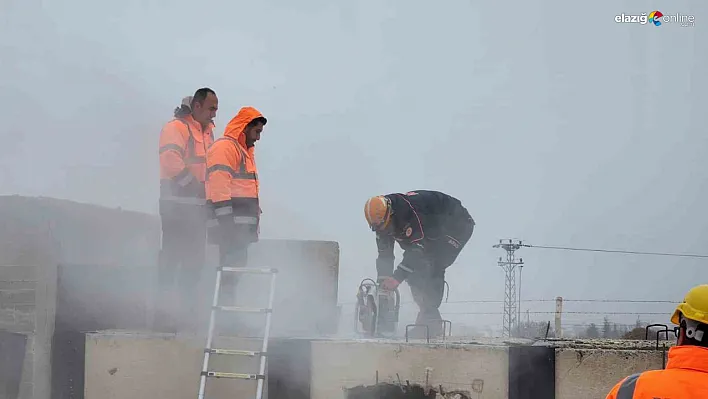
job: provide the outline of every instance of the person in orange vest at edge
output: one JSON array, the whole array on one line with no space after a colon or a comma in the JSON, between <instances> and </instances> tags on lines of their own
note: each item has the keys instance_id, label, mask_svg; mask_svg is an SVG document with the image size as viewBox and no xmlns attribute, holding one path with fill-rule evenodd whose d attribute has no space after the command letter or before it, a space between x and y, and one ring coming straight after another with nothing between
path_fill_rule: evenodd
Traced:
<instances>
[{"instance_id":1,"label":"person in orange vest at edge","mask_svg":"<svg viewBox=\"0 0 708 399\"><path fill-rule=\"evenodd\" d=\"M677 345L670 348L668 352L668 361L664 370L652 370L630 375L617 383L607 395L605 399L671 399L694 398L708 398L708 283L692 288L686 295L682 303L677 306L671 318L672 323L679 326L673 329L677 339Z\"/></svg>"},{"instance_id":2,"label":"person in orange vest at edge","mask_svg":"<svg viewBox=\"0 0 708 399\"><path fill-rule=\"evenodd\" d=\"M220 267L246 267L248 258L247 253L249 245L258 241L261 212L259 200L259 183L255 158L255 143L259 140L267 120L258 110L252 107L243 107L225 128L224 136L214 142L207 155L207 200L211 209L211 218L208 223L208 235L210 243L218 245ZM239 277L234 273L222 273L221 284L219 289L218 306L239 306L236 302L236 287ZM215 328L221 333L235 333L237 328L234 317L222 317L217 319L220 325Z\"/></svg>"},{"instance_id":3,"label":"person in orange vest at edge","mask_svg":"<svg viewBox=\"0 0 708 399\"><path fill-rule=\"evenodd\" d=\"M201 272L205 262L207 212L205 187L207 150L213 143L214 118L218 109L218 100L214 91L208 88L200 88L191 96L184 98L181 105L174 112L174 118L165 124L161 131L159 143L160 187L159 210L162 227L162 240L158 266L156 310L153 327L156 331L175 332L179 329L196 332L198 322L194 316L198 306L198 291Z\"/></svg>"},{"instance_id":4,"label":"person in orange vest at edge","mask_svg":"<svg viewBox=\"0 0 708 399\"><path fill-rule=\"evenodd\" d=\"M364 211L368 225L376 234L378 253L376 264L379 285L382 290L395 290L402 281L407 281L414 299L419 309L415 326L409 330L408 336L414 338L436 337L444 333L441 315L439 311L444 292L446 269L453 264L473 234L475 222L466 209L458 199L438 191L418 190L403 194L397 193L375 196L366 201ZM402 260L394 271L394 245L397 241L404 251Z\"/></svg>"}]
</instances>

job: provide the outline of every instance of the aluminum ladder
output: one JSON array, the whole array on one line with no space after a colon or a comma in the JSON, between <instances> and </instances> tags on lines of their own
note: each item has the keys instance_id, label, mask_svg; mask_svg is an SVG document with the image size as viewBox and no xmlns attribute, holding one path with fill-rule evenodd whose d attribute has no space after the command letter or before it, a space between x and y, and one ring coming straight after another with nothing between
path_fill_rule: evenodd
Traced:
<instances>
[{"instance_id":1,"label":"aluminum ladder","mask_svg":"<svg viewBox=\"0 0 708 399\"><path fill-rule=\"evenodd\" d=\"M208 332L200 381L198 399L204 399L206 383L207 378L224 378L246 380L257 380L256 399L262 399L265 377L266 358L268 347L275 288L275 281L278 270L273 268L225 267L218 267L209 323ZM255 351L231 349L222 349L212 348L216 314L216 311L256 313L266 313L265 327L261 351ZM221 287L221 277L224 272L230 273L253 274L271 274L270 289L267 308L256 308L218 305L218 300ZM219 355L230 355L254 357L260 355L260 365L258 374L250 374L212 371L208 370L210 357L214 354Z\"/></svg>"}]
</instances>

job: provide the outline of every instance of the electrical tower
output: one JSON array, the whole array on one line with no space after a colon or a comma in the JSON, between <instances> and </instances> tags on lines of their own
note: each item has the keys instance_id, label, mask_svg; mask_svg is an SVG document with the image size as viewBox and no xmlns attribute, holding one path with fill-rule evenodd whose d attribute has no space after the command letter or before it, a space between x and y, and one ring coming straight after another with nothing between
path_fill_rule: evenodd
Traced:
<instances>
[{"instance_id":1,"label":"electrical tower","mask_svg":"<svg viewBox=\"0 0 708 399\"><path fill-rule=\"evenodd\" d=\"M523 265L523 259L515 260L515 251L524 245L520 240L515 243L509 238L506 243L499 239L499 244L492 246L495 248L503 248L506 252L506 260L499 256L498 264L505 272L505 294L503 318L503 336L511 338L513 329L519 327L520 315L520 290L517 301L516 268L519 267L519 273Z\"/></svg>"}]
</instances>

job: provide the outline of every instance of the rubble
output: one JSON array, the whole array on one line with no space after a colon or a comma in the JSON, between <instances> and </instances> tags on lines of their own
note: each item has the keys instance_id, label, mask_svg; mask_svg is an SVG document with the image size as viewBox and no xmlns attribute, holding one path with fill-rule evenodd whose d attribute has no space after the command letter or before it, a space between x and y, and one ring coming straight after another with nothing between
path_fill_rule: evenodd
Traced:
<instances>
[{"instance_id":1,"label":"rubble","mask_svg":"<svg viewBox=\"0 0 708 399\"><path fill-rule=\"evenodd\" d=\"M657 350L657 343L656 339L640 340L608 339L547 339L547 344L553 346L558 349L594 349L617 350ZM664 344L667 349L676 344L676 340L662 340L657 341L660 350L664 348Z\"/></svg>"},{"instance_id":2,"label":"rubble","mask_svg":"<svg viewBox=\"0 0 708 399\"><path fill-rule=\"evenodd\" d=\"M437 389L431 388L427 389L419 384L409 384L408 381L405 385L401 384L381 383L375 385L369 386L360 385L349 389L345 389L345 398L348 399L471 399L471 394L465 391L451 391L445 392L441 386Z\"/></svg>"}]
</instances>

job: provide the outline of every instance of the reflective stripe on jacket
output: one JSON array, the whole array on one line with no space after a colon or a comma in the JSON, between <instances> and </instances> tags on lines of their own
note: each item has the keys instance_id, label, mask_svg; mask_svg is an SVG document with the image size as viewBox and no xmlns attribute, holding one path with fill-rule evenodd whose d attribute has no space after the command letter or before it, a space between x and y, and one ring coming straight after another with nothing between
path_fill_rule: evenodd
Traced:
<instances>
[{"instance_id":1,"label":"reflective stripe on jacket","mask_svg":"<svg viewBox=\"0 0 708 399\"><path fill-rule=\"evenodd\" d=\"M247 148L244 131L246 126L253 120L262 116L260 112L250 107L244 107L239 112L228 124L225 130L224 137L216 141L208 150L207 163L207 188L206 197L214 211L214 216L221 217L232 214L238 218L237 222L248 224L257 224L260 213L258 201L259 195L259 182L255 160L254 147Z\"/></svg>"},{"instance_id":2,"label":"reflective stripe on jacket","mask_svg":"<svg viewBox=\"0 0 708 399\"><path fill-rule=\"evenodd\" d=\"M211 124L206 133L202 131L201 124L196 121L190 115L183 118L176 118L167 123L161 131L159 152L160 166L160 200L167 200L187 204L203 205L205 194L204 184L206 177L206 152L213 142L213 134Z\"/></svg>"}]
</instances>

